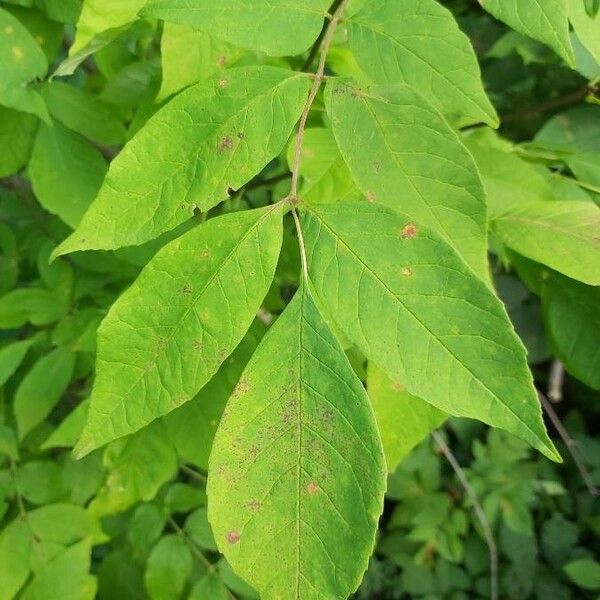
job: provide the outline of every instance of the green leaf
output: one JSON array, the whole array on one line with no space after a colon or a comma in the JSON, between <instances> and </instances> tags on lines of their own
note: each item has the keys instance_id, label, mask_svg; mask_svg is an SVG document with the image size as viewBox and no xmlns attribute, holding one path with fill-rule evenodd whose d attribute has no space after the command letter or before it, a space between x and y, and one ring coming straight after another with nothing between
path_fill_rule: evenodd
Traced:
<instances>
[{"instance_id":1,"label":"green leaf","mask_svg":"<svg viewBox=\"0 0 600 600\"><path fill-rule=\"evenodd\" d=\"M83 541L68 548L61 552L39 570L20 598L24 600L93 600L96 595L96 578L89 574L91 549L89 541Z\"/></svg>"},{"instance_id":2,"label":"green leaf","mask_svg":"<svg viewBox=\"0 0 600 600\"><path fill-rule=\"evenodd\" d=\"M4 9L0 8L0 29L3 33L0 37L0 64L2 64L2 77L0 81L0 104L12 108L36 115L45 120L49 119L47 109L40 95L28 86L32 81L45 76L48 66L46 58L42 50L35 40L18 19Z\"/></svg>"},{"instance_id":3,"label":"green leaf","mask_svg":"<svg viewBox=\"0 0 600 600\"><path fill-rule=\"evenodd\" d=\"M401 462L415 446L419 443L430 433L444 422L448 415L417 397L407 392L403 385L388 378L384 371L372 363L369 362L367 374L367 390L378 424L388 468L388 472L393 473Z\"/></svg>"},{"instance_id":4,"label":"green leaf","mask_svg":"<svg viewBox=\"0 0 600 600\"><path fill-rule=\"evenodd\" d=\"M134 284L114 304L98 330L97 375L92 393L88 422L75 451L82 455L114 439L133 432L191 399L210 379L243 338L262 302L272 281L282 242L282 205L275 205L261 209L234 213L210 220L163 247L148 264Z\"/></svg>"},{"instance_id":5,"label":"green leaf","mask_svg":"<svg viewBox=\"0 0 600 600\"><path fill-rule=\"evenodd\" d=\"M330 4L330 0L254 0L250 3L238 0L221 0L217 2L199 2L191 3L187 0L150 0L142 13L146 17L160 18L170 22L201 28L210 34L238 46L264 52L273 56L284 56L300 54L309 48L320 32Z\"/></svg>"},{"instance_id":6,"label":"green leaf","mask_svg":"<svg viewBox=\"0 0 600 600\"><path fill-rule=\"evenodd\" d=\"M594 560L586 558L582 558L571 562L564 566L563 569L571 581L572 581L581 588L591 590L600 590L600 563Z\"/></svg>"},{"instance_id":7,"label":"green leaf","mask_svg":"<svg viewBox=\"0 0 600 600\"><path fill-rule=\"evenodd\" d=\"M584 3L580 0L568 0L569 8L569 19L578 38L591 54L598 63L600 63L600 19L597 14L593 17L587 13Z\"/></svg>"},{"instance_id":8,"label":"green leaf","mask_svg":"<svg viewBox=\"0 0 600 600\"><path fill-rule=\"evenodd\" d=\"M385 464L375 420L362 384L353 371L339 344L327 327L307 290L302 288L267 334L251 360L228 404L213 446L208 479L209 517L218 546L236 571L261 593L263 600L302 598L345 598L357 588L372 550L385 487Z\"/></svg>"},{"instance_id":9,"label":"green leaf","mask_svg":"<svg viewBox=\"0 0 600 600\"><path fill-rule=\"evenodd\" d=\"M45 450L52 448L65 447L73 447L76 443L84 427L87 417L89 405L89 400L86 399L77 406L61 423L57 428L42 445L41 448Z\"/></svg>"},{"instance_id":10,"label":"green leaf","mask_svg":"<svg viewBox=\"0 0 600 600\"><path fill-rule=\"evenodd\" d=\"M212 531L207 516L207 507L201 507L190 514L186 520L184 529L192 541L198 546L203 549L216 552L217 548Z\"/></svg>"},{"instance_id":11,"label":"green leaf","mask_svg":"<svg viewBox=\"0 0 600 600\"><path fill-rule=\"evenodd\" d=\"M32 288L17 288L0 297L0 329L11 329L18 328L29 322L37 326L50 324L59 320L64 317L68 309L65 299L59 295L44 289Z\"/></svg>"},{"instance_id":12,"label":"green leaf","mask_svg":"<svg viewBox=\"0 0 600 600\"><path fill-rule=\"evenodd\" d=\"M51 126L42 123L39 129L28 170L36 197L49 212L56 214L66 223L73 228L77 227L83 215L96 196L106 174L108 166L102 154L82 137L56 122Z\"/></svg>"},{"instance_id":13,"label":"green leaf","mask_svg":"<svg viewBox=\"0 0 600 600\"><path fill-rule=\"evenodd\" d=\"M172 600L176 598L180 598L185 586L186 582L192 571L193 564L191 552L183 539L176 535L169 535L162 538L154 548L149 556L144 577L145 586L151 600Z\"/></svg>"},{"instance_id":14,"label":"green leaf","mask_svg":"<svg viewBox=\"0 0 600 600\"><path fill-rule=\"evenodd\" d=\"M4 385L6 382L14 373L23 361L28 350L34 341L34 339L30 338L22 341L13 342L1 348L0 349L0 387Z\"/></svg>"},{"instance_id":15,"label":"green leaf","mask_svg":"<svg viewBox=\"0 0 600 600\"><path fill-rule=\"evenodd\" d=\"M82 507L72 504L63 503L46 505L28 513L27 521L32 533L37 539L66 546L82 540L92 533L93 527L93 519Z\"/></svg>"},{"instance_id":16,"label":"green leaf","mask_svg":"<svg viewBox=\"0 0 600 600\"><path fill-rule=\"evenodd\" d=\"M405 86L386 86L363 90L345 81L327 84L327 105L337 143L355 179L369 201L404 212L438 233L447 240L482 279L487 279L487 247L485 195L474 161L457 136L438 113L419 96Z\"/></svg>"},{"instance_id":17,"label":"green leaf","mask_svg":"<svg viewBox=\"0 0 600 600\"><path fill-rule=\"evenodd\" d=\"M164 99L191 85L208 78L230 67L243 55L241 50L208 34L203 30L173 23L165 23L161 40L162 74L162 85L158 96L158 100Z\"/></svg>"},{"instance_id":18,"label":"green leaf","mask_svg":"<svg viewBox=\"0 0 600 600\"><path fill-rule=\"evenodd\" d=\"M0 582L0 600L12 600L25 583L29 575L29 557L32 540L26 523L18 517L0 532Z\"/></svg>"},{"instance_id":19,"label":"green leaf","mask_svg":"<svg viewBox=\"0 0 600 600\"><path fill-rule=\"evenodd\" d=\"M31 503L37 505L46 504L59 501L63 499L67 493L61 470L57 463L52 462L49 460L35 460L19 466L16 475L15 484L20 494Z\"/></svg>"},{"instance_id":20,"label":"green leaf","mask_svg":"<svg viewBox=\"0 0 600 600\"><path fill-rule=\"evenodd\" d=\"M600 389L600 322L600 288L587 286L552 273L545 281L542 295L546 328L549 334L557 356L564 364L567 370L585 384L595 389Z\"/></svg>"},{"instance_id":21,"label":"green leaf","mask_svg":"<svg viewBox=\"0 0 600 600\"><path fill-rule=\"evenodd\" d=\"M480 0L480 4L495 17L503 21L517 31L533 38L551 47L570 65L574 66L574 55L569 36L568 7L568 0L530 0L525 4L520 0Z\"/></svg>"},{"instance_id":22,"label":"green leaf","mask_svg":"<svg viewBox=\"0 0 600 600\"><path fill-rule=\"evenodd\" d=\"M74 371L75 361L75 354L65 348L57 348L38 360L34 366L23 379L15 394L14 409L20 439L24 438L30 431L47 417L58 402L70 383Z\"/></svg>"},{"instance_id":23,"label":"green leaf","mask_svg":"<svg viewBox=\"0 0 600 600\"><path fill-rule=\"evenodd\" d=\"M342 330L367 358L382 368L391 379L402 382L408 391L450 414L478 419L519 436L553 460L560 459L544 428L540 407L526 360L525 350L513 330L502 304L486 285L473 274L445 242L407 217L376 205L362 204L337 204L312 209L302 217L311 280L330 313Z\"/></svg>"},{"instance_id":24,"label":"green leaf","mask_svg":"<svg viewBox=\"0 0 600 600\"><path fill-rule=\"evenodd\" d=\"M112 108L84 90L77 87L56 81L45 85L42 89L42 95L52 116L70 129L100 144L111 145L118 145L125 142L127 135L125 127Z\"/></svg>"},{"instance_id":25,"label":"green leaf","mask_svg":"<svg viewBox=\"0 0 600 600\"><path fill-rule=\"evenodd\" d=\"M460 30L451 13L434 0L374 0L367 3L364 9L351 17L348 26L350 47L360 67L374 82L382 84L406 84L422 95L445 115L462 126L482 121L494 127L498 125L498 118L482 86L477 60L468 38Z\"/></svg>"},{"instance_id":26,"label":"green leaf","mask_svg":"<svg viewBox=\"0 0 600 600\"><path fill-rule=\"evenodd\" d=\"M206 211L225 199L263 169L283 149L302 110L311 81L306 75L272 67L249 67L229 69L226 77L217 77L189 88L180 94L155 115L114 160L98 197L84 217L77 231L56 250L57 255L85 249L108 249L143 243L189 219L197 208ZM155 140L168 140L169 144L157 144Z\"/></svg>"},{"instance_id":27,"label":"green leaf","mask_svg":"<svg viewBox=\"0 0 600 600\"><path fill-rule=\"evenodd\" d=\"M55 21L62 23L75 24L77 21L82 8L81 0L36 0L37 6L44 11L49 18Z\"/></svg>"},{"instance_id":28,"label":"green leaf","mask_svg":"<svg viewBox=\"0 0 600 600\"><path fill-rule=\"evenodd\" d=\"M126 438L116 441L107 447L104 454L104 465L106 469L105 481L90 505L90 513L95 516L102 516L123 511L140 501L149 502L154 498L160 487L172 478L177 473L177 457L164 428L159 421Z\"/></svg>"},{"instance_id":29,"label":"green leaf","mask_svg":"<svg viewBox=\"0 0 600 600\"><path fill-rule=\"evenodd\" d=\"M189 600L230 600L231 596L228 591L223 582L217 574L213 573L210 573L195 584L190 594Z\"/></svg>"},{"instance_id":30,"label":"green leaf","mask_svg":"<svg viewBox=\"0 0 600 600\"><path fill-rule=\"evenodd\" d=\"M8 456L11 459L16 461L18 458L18 444L16 436L13 430L9 427L0 423L0 457ZM4 491L0 489L0 494Z\"/></svg>"},{"instance_id":31,"label":"green leaf","mask_svg":"<svg viewBox=\"0 0 600 600\"><path fill-rule=\"evenodd\" d=\"M0 177L5 177L14 174L27 164L35 138L38 122L36 118L30 114L16 111L0 106L0 143L3 149L0 155Z\"/></svg>"},{"instance_id":32,"label":"green leaf","mask_svg":"<svg viewBox=\"0 0 600 600\"><path fill-rule=\"evenodd\" d=\"M592 202L560 201L550 202L530 202L506 212L491 221L491 231L507 246L526 257L547 265L570 277L591 285L600 285L600 239L598 235L600 224L600 208Z\"/></svg>"}]
</instances>

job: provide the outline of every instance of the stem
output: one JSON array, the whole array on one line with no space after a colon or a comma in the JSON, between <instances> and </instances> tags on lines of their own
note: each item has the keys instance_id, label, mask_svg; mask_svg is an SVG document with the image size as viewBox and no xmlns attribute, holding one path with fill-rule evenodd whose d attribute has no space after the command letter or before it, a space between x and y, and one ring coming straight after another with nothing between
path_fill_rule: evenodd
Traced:
<instances>
[{"instance_id":1,"label":"stem","mask_svg":"<svg viewBox=\"0 0 600 600\"><path fill-rule=\"evenodd\" d=\"M204 485L206 484L207 479L205 475L191 468L184 464L180 464L179 468L183 472L195 479Z\"/></svg>"},{"instance_id":2,"label":"stem","mask_svg":"<svg viewBox=\"0 0 600 600\"><path fill-rule=\"evenodd\" d=\"M556 358L552 363L549 376L549 382L547 394L548 398L554 403L560 402L563 398L562 388L564 382L565 372L564 365Z\"/></svg>"},{"instance_id":3,"label":"stem","mask_svg":"<svg viewBox=\"0 0 600 600\"><path fill-rule=\"evenodd\" d=\"M433 431L431 434L435 442L450 464L472 503L473 509L481 525L488 548L490 561L490 596L491 600L498 600L498 553L492 530L490 524L480 503L476 493L470 484L465 473L452 452L441 436L437 431Z\"/></svg>"},{"instance_id":4,"label":"stem","mask_svg":"<svg viewBox=\"0 0 600 600\"><path fill-rule=\"evenodd\" d=\"M308 271L306 251L302 230L298 215L295 206L292 210L292 213L298 237L301 258L302 268L303 273L305 281L308 283Z\"/></svg>"},{"instance_id":5,"label":"stem","mask_svg":"<svg viewBox=\"0 0 600 600\"><path fill-rule=\"evenodd\" d=\"M594 497L600 496L600 490L594 485L589 472L579 452L577 443L570 435L562 423L551 403L544 394L538 391L538 395L541 403L549 418L553 424L562 440L565 444L590 494Z\"/></svg>"},{"instance_id":6,"label":"stem","mask_svg":"<svg viewBox=\"0 0 600 600\"><path fill-rule=\"evenodd\" d=\"M215 567L204 555L197 547L194 541L190 539L188 535L177 523L170 515L168 521L169 526L174 530L176 534L180 536L188 546L196 558L211 572L215 572Z\"/></svg>"}]
</instances>

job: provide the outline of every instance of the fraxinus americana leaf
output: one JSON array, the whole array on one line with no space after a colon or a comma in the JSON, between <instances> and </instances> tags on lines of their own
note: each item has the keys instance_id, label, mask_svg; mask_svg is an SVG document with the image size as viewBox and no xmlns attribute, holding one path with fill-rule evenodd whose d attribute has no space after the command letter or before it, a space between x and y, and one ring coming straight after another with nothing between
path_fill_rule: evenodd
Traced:
<instances>
[{"instance_id":1,"label":"fraxinus americana leaf","mask_svg":"<svg viewBox=\"0 0 600 600\"><path fill-rule=\"evenodd\" d=\"M420 96L404 85L378 86L363 90L349 79L331 81L327 87L327 107L338 146L357 183L369 201L402 211L441 235L452 245L470 267L483 279L488 279L487 252L487 231L485 193L473 159L456 134L447 124L441 115Z\"/></svg>"},{"instance_id":2,"label":"fraxinus americana leaf","mask_svg":"<svg viewBox=\"0 0 600 600\"><path fill-rule=\"evenodd\" d=\"M527 365L525 349L515 334L502 304L485 283L478 279L443 240L407 217L376 205L353 203L312 208L302 216L310 279L328 311L351 341L392 379L403 383L408 391L450 414L474 418L517 435L555 461L559 457L544 428L540 407Z\"/></svg>"},{"instance_id":3,"label":"fraxinus americana leaf","mask_svg":"<svg viewBox=\"0 0 600 600\"><path fill-rule=\"evenodd\" d=\"M320 32L331 0L239 0L199 1L189 0L150 0L141 14L150 17L159 18L170 22L202 28L208 33L238 46L264 52L273 56L285 56L299 54L308 49Z\"/></svg>"},{"instance_id":4,"label":"fraxinus americana leaf","mask_svg":"<svg viewBox=\"0 0 600 600\"><path fill-rule=\"evenodd\" d=\"M214 374L244 336L261 304L272 281L282 242L282 204L259 209L234 213L210 220L163 247L144 269L136 281L114 304L98 330L97 376L92 393L87 424L75 450L81 456L112 440L134 432L191 399Z\"/></svg>"},{"instance_id":5,"label":"fraxinus americana leaf","mask_svg":"<svg viewBox=\"0 0 600 600\"><path fill-rule=\"evenodd\" d=\"M236 571L258 590L264 600L295 600L319 598L345 598L358 587L372 550L385 488L385 464L375 419L365 391L339 344L327 327L306 287L302 287L267 334L245 370L229 402L217 433L210 460L208 485L209 517L218 546Z\"/></svg>"},{"instance_id":6,"label":"fraxinus americana leaf","mask_svg":"<svg viewBox=\"0 0 600 600\"><path fill-rule=\"evenodd\" d=\"M356 60L367 75L375 82L381 84L406 84L422 95L446 116L459 125L471 124L482 121L494 127L498 125L498 117L483 88L476 56L468 38L460 30L451 12L434 0L369 0L361 11L351 17L348 27L350 47Z\"/></svg>"},{"instance_id":7,"label":"fraxinus americana leaf","mask_svg":"<svg viewBox=\"0 0 600 600\"><path fill-rule=\"evenodd\" d=\"M258 173L282 151L302 110L310 84L309 76L275 67L259 66L235 68L185 90L159 111L129 143L112 163L103 186L75 232L57 248L55 255L86 249L110 249L143 243L189 219L196 209L206 211L222 201Z\"/></svg>"}]
</instances>

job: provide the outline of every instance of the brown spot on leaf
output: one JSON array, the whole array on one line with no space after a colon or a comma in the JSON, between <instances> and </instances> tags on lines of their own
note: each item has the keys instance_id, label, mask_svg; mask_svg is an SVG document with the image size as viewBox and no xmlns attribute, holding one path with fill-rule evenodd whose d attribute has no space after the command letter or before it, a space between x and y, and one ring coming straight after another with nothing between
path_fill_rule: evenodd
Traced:
<instances>
[{"instance_id":1,"label":"brown spot on leaf","mask_svg":"<svg viewBox=\"0 0 600 600\"><path fill-rule=\"evenodd\" d=\"M369 190L369 191L366 192L366 198L369 203L373 203L374 202L376 197L374 192L373 192Z\"/></svg>"},{"instance_id":2,"label":"brown spot on leaf","mask_svg":"<svg viewBox=\"0 0 600 600\"><path fill-rule=\"evenodd\" d=\"M227 150L231 150L233 147L233 139L229 136L224 136L220 142L219 147L219 152L223 152Z\"/></svg>"},{"instance_id":3,"label":"brown spot on leaf","mask_svg":"<svg viewBox=\"0 0 600 600\"><path fill-rule=\"evenodd\" d=\"M409 267L403 267L401 271L403 276L408 277L409 277L413 275L413 270Z\"/></svg>"},{"instance_id":4,"label":"brown spot on leaf","mask_svg":"<svg viewBox=\"0 0 600 600\"><path fill-rule=\"evenodd\" d=\"M227 60L225 55L221 55L218 57L217 64L220 66L218 67L225 68L226 66Z\"/></svg>"},{"instance_id":5,"label":"brown spot on leaf","mask_svg":"<svg viewBox=\"0 0 600 600\"><path fill-rule=\"evenodd\" d=\"M376 173L377 171L377 174L380 170L381 166L379 162L380 161L373 161L372 165Z\"/></svg>"},{"instance_id":6,"label":"brown spot on leaf","mask_svg":"<svg viewBox=\"0 0 600 600\"><path fill-rule=\"evenodd\" d=\"M208 258L210 254L209 250L208 249L204 249L206 250L203 250L202 255L204 258Z\"/></svg>"},{"instance_id":7,"label":"brown spot on leaf","mask_svg":"<svg viewBox=\"0 0 600 600\"><path fill-rule=\"evenodd\" d=\"M417 228L414 224L410 223L406 225L405 225L403 229L402 230L401 237L404 239L409 239L414 238L417 234Z\"/></svg>"},{"instance_id":8,"label":"brown spot on leaf","mask_svg":"<svg viewBox=\"0 0 600 600\"><path fill-rule=\"evenodd\" d=\"M307 492L312 495L314 495L319 492L320 488L318 484L313 481L311 481L307 486Z\"/></svg>"},{"instance_id":9,"label":"brown spot on leaf","mask_svg":"<svg viewBox=\"0 0 600 600\"><path fill-rule=\"evenodd\" d=\"M240 533L234 530L231 530L227 535L227 541L231 544L235 544L239 542L240 538Z\"/></svg>"},{"instance_id":10,"label":"brown spot on leaf","mask_svg":"<svg viewBox=\"0 0 600 600\"><path fill-rule=\"evenodd\" d=\"M246 393L249 390L250 386L247 380L248 379L241 378L235 387L232 396L235 397L239 396Z\"/></svg>"},{"instance_id":11,"label":"brown spot on leaf","mask_svg":"<svg viewBox=\"0 0 600 600\"><path fill-rule=\"evenodd\" d=\"M203 348L203 347L200 341L199 340L195 340L192 344L193 349L199 352L201 352Z\"/></svg>"},{"instance_id":12,"label":"brown spot on leaf","mask_svg":"<svg viewBox=\"0 0 600 600\"><path fill-rule=\"evenodd\" d=\"M393 389L398 392L400 392L404 390L405 389L403 385L399 383L396 382L392 384Z\"/></svg>"}]
</instances>

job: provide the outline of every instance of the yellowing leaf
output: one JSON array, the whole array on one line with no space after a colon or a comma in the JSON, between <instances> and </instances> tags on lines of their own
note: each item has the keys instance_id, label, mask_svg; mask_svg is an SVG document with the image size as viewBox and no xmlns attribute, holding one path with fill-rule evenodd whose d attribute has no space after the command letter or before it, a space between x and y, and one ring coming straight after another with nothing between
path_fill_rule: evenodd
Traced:
<instances>
[{"instance_id":1,"label":"yellowing leaf","mask_svg":"<svg viewBox=\"0 0 600 600\"><path fill-rule=\"evenodd\" d=\"M366 357L382 368L392 380L403 382L408 391L450 414L478 419L517 435L555 461L558 455L544 428L540 407L526 360L525 350L513 330L502 304L486 285L471 272L445 242L410 218L381 207L365 204L338 204L311 209L302 218L307 249L310 279L331 315L350 340L356 344Z\"/></svg>"},{"instance_id":2,"label":"yellowing leaf","mask_svg":"<svg viewBox=\"0 0 600 600\"><path fill-rule=\"evenodd\" d=\"M372 550L385 487L385 465L375 420L365 392L337 341L327 327L306 288L302 288L266 335L247 367L229 402L217 433L211 456L208 481L209 517L217 544L235 570L259 591L264 600L288 600L304 598L345 598L357 588Z\"/></svg>"},{"instance_id":3,"label":"yellowing leaf","mask_svg":"<svg viewBox=\"0 0 600 600\"><path fill-rule=\"evenodd\" d=\"M280 250L282 237L282 205L276 206L231 214L210 220L163 247L144 269L136 281L114 304L98 330L97 374L91 397L88 421L76 449L77 453L84 454L112 440L136 431L188 401L206 384L244 336L264 299L272 280Z\"/></svg>"},{"instance_id":4,"label":"yellowing leaf","mask_svg":"<svg viewBox=\"0 0 600 600\"><path fill-rule=\"evenodd\" d=\"M132 140L112 163L103 186L78 228L55 252L59 254L86 249L110 249L143 243L189 219L197 208L206 211L219 203L261 171L283 149L302 110L311 82L306 75L272 67L231 68L226 74L186 89L156 114Z\"/></svg>"}]
</instances>

